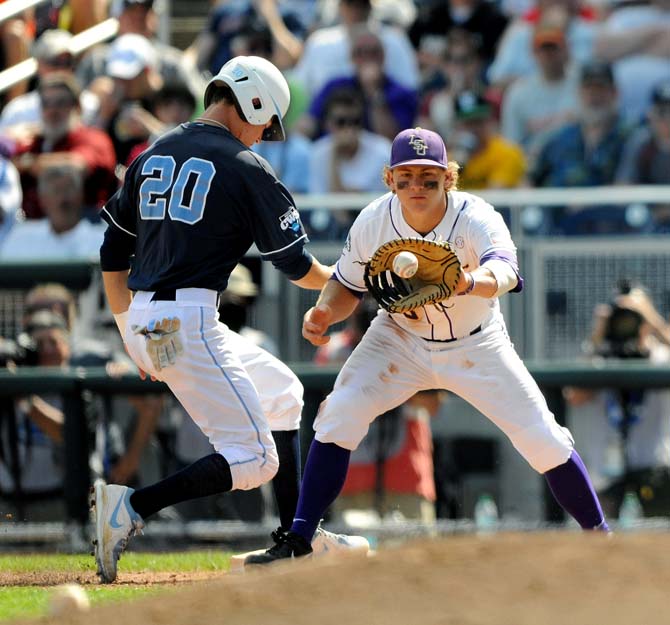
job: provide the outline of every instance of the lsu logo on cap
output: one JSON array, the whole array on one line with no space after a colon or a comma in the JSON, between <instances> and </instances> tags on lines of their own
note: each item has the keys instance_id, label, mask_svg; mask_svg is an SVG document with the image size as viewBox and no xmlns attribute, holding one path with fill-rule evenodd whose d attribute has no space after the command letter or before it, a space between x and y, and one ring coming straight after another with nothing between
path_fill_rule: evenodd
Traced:
<instances>
[{"instance_id":1,"label":"lsu logo on cap","mask_svg":"<svg viewBox=\"0 0 670 625\"><path fill-rule=\"evenodd\" d=\"M413 134L409 138L409 145L414 149L415 153L419 156L423 156L426 154L428 147L424 139Z\"/></svg>"}]
</instances>

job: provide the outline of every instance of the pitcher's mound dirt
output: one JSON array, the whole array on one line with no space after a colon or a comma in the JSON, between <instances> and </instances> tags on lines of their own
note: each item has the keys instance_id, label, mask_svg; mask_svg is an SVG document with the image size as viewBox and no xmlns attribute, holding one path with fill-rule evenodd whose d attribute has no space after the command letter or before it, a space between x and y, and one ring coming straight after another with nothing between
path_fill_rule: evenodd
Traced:
<instances>
[{"instance_id":1,"label":"pitcher's mound dirt","mask_svg":"<svg viewBox=\"0 0 670 625\"><path fill-rule=\"evenodd\" d=\"M376 556L368 559L295 563L255 572L178 586L175 590L131 603L100 606L87 615L77 615L57 623L79 625L197 625L203 624L246 625L668 625L670 621L670 534L616 535L610 538L600 535L560 532L537 534L500 534L488 537L457 536L381 549ZM128 583L121 561L118 583Z\"/></svg>"}]
</instances>

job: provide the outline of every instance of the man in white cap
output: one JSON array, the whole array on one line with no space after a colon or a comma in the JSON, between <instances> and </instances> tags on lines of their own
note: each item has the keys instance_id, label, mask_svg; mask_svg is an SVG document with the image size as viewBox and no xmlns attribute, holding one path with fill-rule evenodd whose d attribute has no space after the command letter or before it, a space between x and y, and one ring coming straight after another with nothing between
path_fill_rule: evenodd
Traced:
<instances>
[{"instance_id":1,"label":"man in white cap","mask_svg":"<svg viewBox=\"0 0 670 625\"><path fill-rule=\"evenodd\" d=\"M106 60L106 77L102 77L93 82L92 89L100 95L101 103L96 123L99 127L105 128L112 138L118 163L127 164L128 156L135 145L144 141L149 137L141 118L150 115L154 98L165 82L158 70L158 54L152 42L144 36L136 34L126 34L117 38L108 49Z\"/></svg>"},{"instance_id":2,"label":"man in white cap","mask_svg":"<svg viewBox=\"0 0 670 625\"><path fill-rule=\"evenodd\" d=\"M69 32L59 29L51 29L44 32L34 44L31 52L37 62L37 82L53 72L73 72L75 65L75 57L70 48L72 36ZM4 108L0 117L0 131L9 134L21 133L21 127L38 125L41 118L41 109L39 96L37 90L33 90L10 101ZM81 112L83 123L87 125L94 119L98 109L99 102L97 96L87 90L82 90L80 97Z\"/></svg>"},{"instance_id":3,"label":"man in white cap","mask_svg":"<svg viewBox=\"0 0 670 625\"><path fill-rule=\"evenodd\" d=\"M165 82L186 84L196 99L200 97L206 83L197 71L190 70L185 61L183 52L177 48L162 42L155 37L159 18L154 6L154 0L114 0L110 7L110 16L118 18L119 27L117 37L129 34L140 35L150 40L158 54L158 70ZM87 86L100 76L106 75L107 71L106 64L109 45L98 45L89 51L79 63L76 70L78 79L83 86Z\"/></svg>"}]
</instances>

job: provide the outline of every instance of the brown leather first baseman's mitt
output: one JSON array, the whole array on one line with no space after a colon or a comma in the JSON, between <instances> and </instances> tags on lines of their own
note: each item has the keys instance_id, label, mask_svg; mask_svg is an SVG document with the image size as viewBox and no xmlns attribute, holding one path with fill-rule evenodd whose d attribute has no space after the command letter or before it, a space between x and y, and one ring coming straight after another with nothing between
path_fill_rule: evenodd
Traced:
<instances>
[{"instance_id":1,"label":"brown leather first baseman's mitt","mask_svg":"<svg viewBox=\"0 0 670 625\"><path fill-rule=\"evenodd\" d=\"M462 270L461 265L458 258L447 242L430 241L419 238L403 238L390 241L379 247L366 264L364 278L366 287L383 308L392 313L402 313L412 311L425 305L442 301L454 295ZM418 261L418 267L415 274L410 278L403 278L393 272L393 262L397 254L404 251L415 255Z\"/></svg>"}]
</instances>

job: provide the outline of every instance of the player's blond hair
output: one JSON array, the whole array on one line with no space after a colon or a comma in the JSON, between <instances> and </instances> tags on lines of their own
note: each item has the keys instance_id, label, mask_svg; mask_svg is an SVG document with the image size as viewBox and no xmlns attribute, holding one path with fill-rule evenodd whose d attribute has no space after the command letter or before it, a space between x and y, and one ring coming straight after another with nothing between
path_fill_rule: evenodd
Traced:
<instances>
[{"instance_id":1,"label":"player's blond hair","mask_svg":"<svg viewBox=\"0 0 670 625\"><path fill-rule=\"evenodd\" d=\"M448 161L446 172L447 174L445 180L445 192L456 191L458 187L459 173L460 165L455 161ZM385 165L382 172L382 180L387 188L391 189L390 181L391 177L391 169L389 166Z\"/></svg>"}]
</instances>

